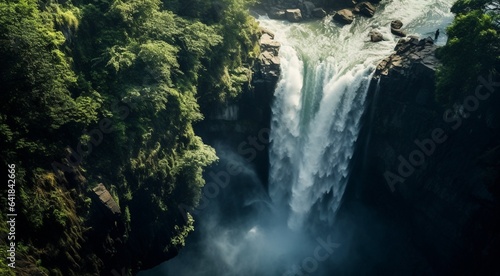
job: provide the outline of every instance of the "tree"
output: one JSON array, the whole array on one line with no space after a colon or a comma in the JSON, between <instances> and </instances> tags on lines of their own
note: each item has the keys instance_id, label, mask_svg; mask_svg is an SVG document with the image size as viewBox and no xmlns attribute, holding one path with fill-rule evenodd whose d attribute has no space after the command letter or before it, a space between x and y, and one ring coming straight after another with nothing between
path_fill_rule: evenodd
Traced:
<instances>
[{"instance_id":1,"label":"tree","mask_svg":"<svg viewBox=\"0 0 500 276\"><path fill-rule=\"evenodd\" d=\"M448 103L462 98L467 94L472 92L477 83L477 78L482 75L486 77L490 74L498 75L500 62L500 38L498 1L472 0L458 0L451 9L458 15L448 29L448 43L438 51L438 56L441 60L443 65L439 69L437 74L438 78L437 85L437 98L442 102Z\"/></svg>"}]
</instances>

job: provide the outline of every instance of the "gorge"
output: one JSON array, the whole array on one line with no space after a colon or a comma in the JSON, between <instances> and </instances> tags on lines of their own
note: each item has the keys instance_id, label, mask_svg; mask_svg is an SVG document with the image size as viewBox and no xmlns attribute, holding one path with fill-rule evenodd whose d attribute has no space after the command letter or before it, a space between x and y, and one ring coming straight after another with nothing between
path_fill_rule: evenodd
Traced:
<instances>
[{"instance_id":1,"label":"gorge","mask_svg":"<svg viewBox=\"0 0 500 276\"><path fill-rule=\"evenodd\" d=\"M423 243L424 236L438 231L454 231L442 225L443 215L436 215L430 208L424 217L405 211L418 192L399 195L404 185L414 185L412 179L407 181L392 195L391 188L382 177L386 171L398 166L390 152L408 152L404 147L420 136L419 131L426 128L418 115L409 112L422 104L430 106L427 114L438 105L433 98L435 71L440 62L434 57L437 45L444 45L447 38L445 33L437 41L423 39L433 35L436 29L445 29L454 18L449 10L453 2L392 1L380 4L373 18L357 18L352 25L343 26L331 21L331 16L323 20L295 23L258 17L261 27L271 31L280 45L281 76L274 91L270 129L269 160L269 174L259 174L255 169L259 162L248 163L234 145L228 146L227 138L216 138L213 145L221 158L221 164L212 169L212 175L227 171L226 164L242 168L239 173L230 177L226 185L217 192L204 190L212 195L207 207L197 217L199 233L194 233L178 256L155 269L139 275L283 275L424 274L458 273L462 268L453 263L458 248L449 245L452 240L437 240L436 236L425 236L429 239ZM403 18L407 34L423 38L398 39L391 34L390 23L396 16ZM378 43L371 43L367 33L375 30L388 39ZM447 208L447 201L441 203L435 199L436 208ZM388 59L395 47L400 56L394 54ZM401 208L401 213L386 208ZM428 246L443 246L438 251ZM414 120L405 122L409 115ZM405 212L409 218L401 217Z\"/></svg>"},{"instance_id":2,"label":"gorge","mask_svg":"<svg viewBox=\"0 0 500 276\"><path fill-rule=\"evenodd\" d=\"M0 197L4 222L15 212L15 226L0 226L0 250L16 256L0 259L0 275L79 275L202 276L265 275L498 275L500 250L500 114L498 110L500 79L500 5L498 0L371 0L367 2L346 0L99 0L91 1L13 0L0 3L0 160L17 184L1 189L8 197Z\"/></svg>"}]
</instances>

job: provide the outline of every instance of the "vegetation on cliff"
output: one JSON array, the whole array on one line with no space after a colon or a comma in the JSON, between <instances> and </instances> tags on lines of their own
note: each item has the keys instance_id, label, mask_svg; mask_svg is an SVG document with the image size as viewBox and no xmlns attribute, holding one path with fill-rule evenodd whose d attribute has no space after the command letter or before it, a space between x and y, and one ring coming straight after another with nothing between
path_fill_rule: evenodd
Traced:
<instances>
[{"instance_id":1,"label":"vegetation on cliff","mask_svg":"<svg viewBox=\"0 0 500 276\"><path fill-rule=\"evenodd\" d=\"M458 0L453 6L451 11L456 14L455 20L447 30L449 38L447 44L437 53L444 65L438 70L437 97L441 102L452 102L463 99L467 95L474 93L474 89L478 84L478 77L482 76L483 78L487 79L491 76L497 76L500 72L500 4L498 0Z\"/></svg>"},{"instance_id":2,"label":"vegetation on cliff","mask_svg":"<svg viewBox=\"0 0 500 276\"><path fill-rule=\"evenodd\" d=\"M202 170L217 159L214 150L205 144L193 131L192 124L203 119L203 113L218 104L237 97L249 82L251 65L258 52L256 23L248 14L245 0L201 1L120 0L68 1L0 0L0 84L0 156L3 164L16 164L18 229L17 240L17 275L110 275L111 269L122 270L117 265L130 265L133 270L152 266L176 254L188 232L193 230L192 219L184 220L177 208L178 203L197 205L203 183ZM100 202L91 199L92 188L102 182L120 206L122 216L116 220L99 214L96 207ZM7 249L3 237L0 248ZM7 230L2 227L2 238Z\"/></svg>"}]
</instances>

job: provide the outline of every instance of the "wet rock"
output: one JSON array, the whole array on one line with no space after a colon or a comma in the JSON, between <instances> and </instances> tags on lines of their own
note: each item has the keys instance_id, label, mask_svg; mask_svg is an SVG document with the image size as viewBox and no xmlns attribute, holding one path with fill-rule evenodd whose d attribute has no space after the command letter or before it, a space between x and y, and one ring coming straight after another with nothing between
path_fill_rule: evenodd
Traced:
<instances>
[{"instance_id":1,"label":"wet rock","mask_svg":"<svg viewBox=\"0 0 500 276\"><path fill-rule=\"evenodd\" d=\"M406 37L407 34L406 33L404 30L391 28L391 33L397 36L404 37Z\"/></svg>"},{"instance_id":2,"label":"wet rock","mask_svg":"<svg viewBox=\"0 0 500 276\"><path fill-rule=\"evenodd\" d=\"M407 35L405 31L401 29L403 25L403 23L399 20L395 20L391 22L391 33L397 36L404 37Z\"/></svg>"},{"instance_id":3,"label":"wet rock","mask_svg":"<svg viewBox=\"0 0 500 276\"><path fill-rule=\"evenodd\" d=\"M298 22L302 20L302 16L301 11L300 9L287 9L286 12L286 17L288 21L293 22Z\"/></svg>"},{"instance_id":4,"label":"wet rock","mask_svg":"<svg viewBox=\"0 0 500 276\"><path fill-rule=\"evenodd\" d=\"M395 21L391 21L391 28L396 29L401 29L403 25L402 21L398 20L393 20Z\"/></svg>"},{"instance_id":5,"label":"wet rock","mask_svg":"<svg viewBox=\"0 0 500 276\"><path fill-rule=\"evenodd\" d=\"M354 16L351 10L347 9L344 9L337 11L333 17L333 19L340 23L345 24L350 24L353 22L354 18Z\"/></svg>"},{"instance_id":6,"label":"wet rock","mask_svg":"<svg viewBox=\"0 0 500 276\"><path fill-rule=\"evenodd\" d=\"M325 10L321 8L315 8L312 12L313 17L320 18L324 18L327 14Z\"/></svg>"},{"instance_id":7,"label":"wet rock","mask_svg":"<svg viewBox=\"0 0 500 276\"><path fill-rule=\"evenodd\" d=\"M362 2L358 4L357 4L354 10L356 12L368 17L373 17L374 14L376 10L376 7L372 4L368 2Z\"/></svg>"},{"instance_id":8,"label":"wet rock","mask_svg":"<svg viewBox=\"0 0 500 276\"><path fill-rule=\"evenodd\" d=\"M378 31L371 31L369 34L371 42L379 42L384 40L383 34Z\"/></svg>"},{"instance_id":9,"label":"wet rock","mask_svg":"<svg viewBox=\"0 0 500 276\"><path fill-rule=\"evenodd\" d=\"M314 4L312 2L308 1L304 1L304 2L299 4L299 8L301 11L302 15L306 18L310 18L312 15L313 10L316 8Z\"/></svg>"},{"instance_id":10,"label":"wet rock","mask_svg":"<svg viewBox=\"0 0 500 276\"><path fill-rule=\"evenodd\" d=\"M278 20L282 20L286 19L286 14L285 10L274 7L273 8L272 7L268 13L269 18Z\"/></svg>"}]
</instances>

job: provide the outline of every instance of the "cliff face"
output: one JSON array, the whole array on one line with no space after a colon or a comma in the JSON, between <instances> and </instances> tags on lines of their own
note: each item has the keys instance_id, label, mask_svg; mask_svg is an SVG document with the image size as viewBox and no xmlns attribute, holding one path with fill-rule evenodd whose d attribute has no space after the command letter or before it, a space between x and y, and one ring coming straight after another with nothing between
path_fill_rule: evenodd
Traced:
<instances>
[{"instance_id":1,"label":"cliff face","mask_svg":"<svg viewBox=\"0 0 500 276\"><path fill-rule=\"evenodd\" d=\"M460 102L446 105L436 102L434 96L435 72L440 63L435 57L436 48L431 39L407 38L397 44L395 53L380 63L373 81L369 97L370 104L366 112L365 123L359 141L355 160L353 182L348 201L357 198L389 220L401 222L400 231L427 264L409 269L417 272L450 273L485 273L499 267L494 260L494 256L499 256L500 234L499 214L500 160L500 112L495 107L499 100L499 84L494 76L478 76L477 88Z\"/></svg>"},{"instance_id":2,"label":"cliff face","mask_svg":"<svg viewBox=\"0 0 500 276\"><path fill-rule=\"evenodd\" d=\"M260 54L254 65L253 72L250 85L239 98L218 109L218 113L210 115L202 122L196 126L196 130L205 142L213 146L217 149L217 145L225 145L227 148L245 159L247 163L255 168L258 176L263 183L267 183L269 166L268 150L270 129L272 97L280 74L280 59L278 54L281 44L274 39L274 34L269 30L261 29L260 48ZM207 181L211 180L209 173L205 174Z\"/></svg>"}]
</instances>

